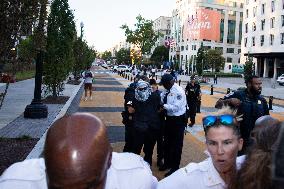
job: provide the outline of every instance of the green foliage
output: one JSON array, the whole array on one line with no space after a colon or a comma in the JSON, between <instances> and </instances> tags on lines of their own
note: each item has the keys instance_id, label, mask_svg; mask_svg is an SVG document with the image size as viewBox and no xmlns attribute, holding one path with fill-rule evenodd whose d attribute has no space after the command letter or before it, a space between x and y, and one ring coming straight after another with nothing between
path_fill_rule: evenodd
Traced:
<instances>
[{"instance_id":1,"label":"green foliage","mask_svg":"<svg viewBox=\"0 0 284 189\"><path fill-rule=\"evenodd\" d=\"M248 77L253 75L254 71L253 66L253 61L252 56L251 58L249 54L248 56L245 63L244 68L244 79L246 82Z\"/></svg>"},{"instance_id":2,"label":"green foliage","mask_svg":"<svg viewBox=\"0 0 284 189\"><path fill-rule=\"evenodd\" d=\"M206 54L206 65L203 66L208 69L211 68L215 71L219 72L221 70L219 69L223 69L225 64L225 59L222 55L222 54L219 50L213 49L209 49Z\"/></svg>"},{"instance_id":3,"label":"green foliage","mask_svg":"<svg viewBox=\"0 0 284 189\"><path fill-rule=\"evenodd\" d=\"M87 45L87 43L80 38L77 38L75 42L74 43L73 49L74 57L74 63L72 71L75 79L79 79L79 76L82 70L84 70L88 67L89 67L96 57L96 52L91 48Z\"/></svg>"},{"instance_id":4,"label":"green foliage","mask_svg":"<svg viewBox=\"0 0 284 189\"><path fill-rule=\"evenodd\" d=\"M104 53L103 51L102 57L101 55L102 59L104 59L106 61L111 60L112 56L112 53L109 51L105 51Z\"/></svg>"},{"instance_id":5,"label":"green foliage","mask_svg":"<svg viewBox=\"0 0 284 189\"><path fill-rule=\"evenodd\" d=\"M237 78L242 77L242 75L237 73L225 73L217 72L219 73L204 73L203 76L206 77L214 77L215 74L219 77L236 77Z\"/></svg>"},{"instance_id":6,"label":"green foliage","mask_svg":"<svg viewBox=\"0 0 284 189\"><path fill-rule=\"evenodd\" d=\"M164 46L159 46L155 48L152 55L151 56L150 60L155 62L160 64L157 64L160 66L164 60L168 60L169 58L169 49Z\"/></svg>"},{"instance_id":7,"label":"green foliage","mask_svg":"<svg viewBox=\"0 0 284 189\"><path fill-rule=\"evenodd\" d=\"M121 28L122 29L125 31L126 41L132 44L134 44L141 49L142 55L148 54L155 43L159 36L159 34L154 31L153 28L153 21L149 20L147 20L140 15L139 14L136 18L137 22L135 25L136 29L135 30L131 30L127 25L122 25Z\"/></svg>"},{"instance_id":8,"label":"green foliage","mask_svg":"<svg viewBox=\"0 0 284 189\"><path fill-rule=\"evenodd\" d=\"M51 11L48 18L47 35L47 52L46 61L44 65L44 69L45 75L43 81L47 88L49 92L52 92L53 97L58 96L64 86L63 82L72 70L74 60L73 57L73 44L75 39L76 33L74 18L73 14L68 5L68 0L54 0L51 5Z\"/></svg>"},{"instance_id":9,"label":"green foliage","mask_svg":"<svg viewBox=\"0 0 284 189\"><path fill-rule=\"evenodd\" d=\"M5 64L10 63L12 67L17 63L15 60L16 55L15 51L10 50L14 48L17 41L20 41L21 36L25 36L30 35L33 27L35 27L38 21L39 13L41 2L40 0L3 0L0 4L0 27L1 25L0 34L0 64L4 65ZM15 69L11 68L15 71Z\"/></svg>"},{"instance_id":10,"label":"green foliage","mask_svg":"<svg viewBox=\"0 0 284 189\"><path fill-rule=\"evenodd\" d=\"M130 53L130 49L126 49L122 48L120 50L116 52L116 59L118 64L125 64L129 65L131 62Z\"/></svg>"},{"instance_id":11,"label":"green foliage","mask_svg":"<svg viewBox=\"0 0 284 189\"><path fill-rule=\"evenodd\" d=\"M18 58L22 61L27 63L31 63L34 59L36 56L36 51L32 37L32 35L24 40L22 40L18 46Z\"/></svg>"},{"instance_id":12,"label":"green foliage","mask_svg":"<svg viewBox=\"0 0 284 189\"><path fill-rule=\"evenodd\" d=\"M202 42L201 45L199 49L198 50L196 60L196 68L198 75L202 75L203 71L203 65L205 57L205 52L204 47Z\"/></svg>"},{"instance_id":13,"label":"green foliage","mask_svg":"<svg viewBox=\"0 0 284 189\"><path fill-rule=\"evenodd\" d=\"M29 70L27 71L17 72L15 76L16 76L16 81L26 80L27 79L34 78L35 76L35 70Z\"/></svg>"}]
</instances>

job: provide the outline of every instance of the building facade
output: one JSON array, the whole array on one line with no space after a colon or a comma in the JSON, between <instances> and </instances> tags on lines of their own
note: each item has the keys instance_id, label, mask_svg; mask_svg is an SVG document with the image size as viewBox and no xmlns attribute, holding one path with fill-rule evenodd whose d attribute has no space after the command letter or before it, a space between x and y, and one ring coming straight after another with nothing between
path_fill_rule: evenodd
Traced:
<instances>
[{"instance_id":1,"label":"building facade","mask_svg":"<svg viewBox=\"0 0 284 189\"><path fill-rule=\"evenodd\" d=\"M264 77L275 78L284 72L284 0L245 0L244 7L244 21L243 30L242 53L242 63L246 63L245 62L248 55L253 57L255 68L255 73L259 76Z\"/></svg>"},{"instance_id":2,"label":"building facade","mask_svg":"<svg viewBox=\"0 0 284 189\"><path fill-rule=\"evenodd\" d=\"M159 18L155 19L153 24L153 28L155 32L158 32L162 34L163 35L159 37L155 44L152 48L151 50L151 54L152 54L154 50L157 46L168 45L168 41L170 38L171 30L170 32L171 26L171 17L161 16Z\"/></svg>"},{"instance_id":3,"label":"building facade","mask_svg":"<svg viewBox=\"0 0 284 189\"><path fill-rule=\"evenodd\" d=\"M176 0L176 6L172 13L171 36L170 61L178 64L181 69L185 70L186 68L190 71L195 71L195 68L197 52L202 42L205 49L219 49L222 53L227 63L240 63L241 44L242 34L243 10L243 0Z\"/></svg>"}]
</instances>

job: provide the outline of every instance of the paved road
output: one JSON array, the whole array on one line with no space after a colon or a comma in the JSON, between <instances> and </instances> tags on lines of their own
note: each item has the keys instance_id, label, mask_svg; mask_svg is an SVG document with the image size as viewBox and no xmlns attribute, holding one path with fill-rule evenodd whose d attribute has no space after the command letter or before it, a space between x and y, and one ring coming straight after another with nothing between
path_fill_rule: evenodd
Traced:
<instances>
[{"instance_id":1,"label":"paved road","mask_svg":"<svg viewBox=\"0 0 284 189\"><path fill-rule=\"evenodd\" d=\"M81 97L81 101L77 111L82 112L89 112L101 118L108 128L108 134L113 147L114 151L118 152L122 152L124 141L124 126L121 121L121 112L123 109L123 97L125 88L130 84L130 81L123 78L117 74L99 67L94 67L95 79L95 83L93 87L93 100L83 101L83 97ZM201 123L202 117L215 111L214 105L218 99L224 96L224 92L216 92L213 96L209 94L208 86L203 86L202 89L203 92L202 101L201 113L197 114L196 125L192 128L187 129L188 133L185 135L181 166L185 166L190 162L198 162L206 158L205 151L204 139L205 141L203 129ZM163 178L164 172L159 172L156 166L156 153L153 154L153 164L152 169L154 173L159 179ZM272 115L284 121L284 108L280 107L276 110L270 112Z\"/></svg>"}]
</instances>

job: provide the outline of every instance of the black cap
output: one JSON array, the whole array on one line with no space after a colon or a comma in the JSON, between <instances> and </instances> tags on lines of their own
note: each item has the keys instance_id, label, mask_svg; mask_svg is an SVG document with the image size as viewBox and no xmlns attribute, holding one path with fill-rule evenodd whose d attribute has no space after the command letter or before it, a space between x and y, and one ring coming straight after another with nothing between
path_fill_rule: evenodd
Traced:
<instances>
[{"instance_id":1,"label":"black cap","mask_svg":"<svg viewBox=\"0 0 284 189\"><path fill-rule=\"evenodd\" d=\"M172 75L170 74L164 74L161 79L159 84L161 85L167 83L168 83L174 79Z\"/></svg>"}]
</instances>

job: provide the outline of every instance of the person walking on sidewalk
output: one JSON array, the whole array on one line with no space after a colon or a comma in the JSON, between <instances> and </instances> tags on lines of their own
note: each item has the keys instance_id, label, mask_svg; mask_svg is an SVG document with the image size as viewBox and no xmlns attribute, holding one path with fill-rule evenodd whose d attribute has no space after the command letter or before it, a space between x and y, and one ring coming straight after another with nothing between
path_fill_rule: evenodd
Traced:
<instances>
[{"instance_id":1,"label":"person walking on sidewalk","mask_svg":"<svg viewBox=\"0 0 284 189\"><path fill-rule=\"evenodd\" d=\"M88 92L89 90L90 100L92 100L92 86L94 75L95 74L91 71L91 67L89 66L86 71L83 72L82 75L85 80L84 83L85 96L84 100L87 101Z\"/></svg>"},{"instance_id":2,"label":"person walking on sidewalk","mask_svg":"<svg viewBox=\"0 0 284 189\"><path fill-rule=\"evenodd\" d=\"M214 84L217 84L217 80L218 78L216 72L214 75Z\"/></svg>"},{"instance_id":3,"label":"person walking on sidewalk","mask_svg":"<svg viewBox=\"0 0 284 189\"><path fill-rule=\"evenodd\" d=\"M201 99L201 93L200 86L197 82L196 84L196 80L194 76L191 76L190 78L190 82L188 82L186 87L185 90L186 95L187 103L189 110L189 114L190 122L189 126L191 127L195 124L195 120L197 109L197 104Z\"/></svg>"}]
</instances>

